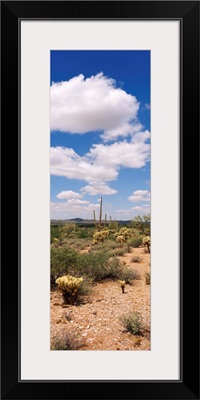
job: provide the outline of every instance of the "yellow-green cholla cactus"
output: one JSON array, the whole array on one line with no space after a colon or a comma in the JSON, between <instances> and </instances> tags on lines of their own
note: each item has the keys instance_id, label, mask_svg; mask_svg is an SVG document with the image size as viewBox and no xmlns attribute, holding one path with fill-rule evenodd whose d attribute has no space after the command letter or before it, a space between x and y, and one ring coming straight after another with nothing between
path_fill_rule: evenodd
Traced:
<instances>
[{"instance_id":1,"label":"yellow-green cholla cactus","mask_svg":"<svg viewBox=\"0 0 200 400\"><path fill-rule=\"evenodd\" d=\"M65 301L69 300L70 304L74 304L74 302L77 298L78 294L78 290L80 286L83 281L83 277L79 278L68 275L67 276L63 276L56 279L56 284L57 284L59 289L62 290Z\"/></svg>"},{"instance_id":2,"label":"yellow-green cholla cactus","mask_svg":"<svg viewBox=\"0 0 200 400\"><path fill-rule=\"evenodd\" d=\"M94 233L93 238L93 244L95 244L99 242L103 242L108 236L109 232L108 230L101 230L103 231L96 232Z\"/></svg>"},{"instance_id":3,"label":"yellow-green cholla cactus","mask_svg":"<svg viewBox=\"0 0 200 400\"><path fill-rule=\"evenodd\" d=\"M116 238L116 242L118 243L122 243L125 242L125 237L122 235L118 235Z\"/></svg>"}]
</instances>

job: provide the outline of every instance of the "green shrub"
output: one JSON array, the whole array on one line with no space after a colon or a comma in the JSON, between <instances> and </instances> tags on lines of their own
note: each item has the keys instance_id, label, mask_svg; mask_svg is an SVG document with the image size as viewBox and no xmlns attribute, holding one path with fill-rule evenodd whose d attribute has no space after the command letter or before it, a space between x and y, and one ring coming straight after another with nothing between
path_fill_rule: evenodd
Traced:
<instances>
[{"instance_id":1,"label":"green shrub","mask_svg":"<svg viewBox=\"0 0 200 400\"><path fill-rule=\"evenodd\" d=\"M60 336L54 336L51 341L51 350L78 350L82 345L83 347L83 343L82 339L77 336L76 335L74 332L68 331L67 333L59 335Z\"/></svg>"},{"instance_id":2,"label":"green shrub","mask_svg":"<svg viewBox=\"0 0 200 400\"><path fill-rule=\"evenodd\" d=\"M127 284L133 279L138 279L138 273L136 277L136 272L128 269L115 257L111 259L111 255L109 251L105 251L105 249L97 251L92 251L89 253L85 253L81 254L71 248L65 247L58 248L51 248L51 278L52 290L56 279L64 275L72 275L78 277L83 277L87 282L96 281L100 281L106 278L126 280ZM116 248L113 252L112 257L115 253Z\"/></svg>"},{"instance_id":3,"label":"green shrub","mask_svg":"<svg viewBox=\"0 0 200 400\"><path fill-rule=\"evenodd\" d=\"M51 225L50 230L51 243L54 243L54 239L55 239L59 240L61 236L61 234L58 226Z\"/></svg>"},{"instance_id":4,"label":"green shrub","mask_svg":"<svg viewBox=\"0 0 200 400\"><path fill-rule=\"evenodd\" d=\"M119 279L124 280L127 284L131 284L133 280L139 280L141 277L139 273L137 272L139 271L137 271L126 267L121 270L119 275Z\"/></svg>"},{"instance_id":5,"label":"green shrub","mask_svg":"<svg viewBox=\"0 0 200 400\"><path fill-rule=\"evenodd\" d=\"M138 256L134 256L133 258L132 256L131 262L138 263L142 262L142 258Z\"/></svg>"},{"instance_id":6,"label":"green shrub","mask_svg":"<svg viewBox=\"0 0 200 400\"><path fill-rule=\"evenodd\" d=\"M85 278L81 284L78 290L78 293L81 297L83 294L83 296L87 295L86 296L90 294L91 292L91 283L92 283L90 279Z\"/></svg>"},{"instance_id":7,"label":"green shrub","mask_svg":"<svg viewBox=\"0 0 200 400\"><path fill-rule=\"evenodd\" d=\"M54 248L55 247L51 248L51 282L53 283L59 277L63 275L69 274L73 274L74 270L76 270L76 268L78 261L78 253L74 250L70 248L66 247Z\"/></svg>"},{"instance_id":8,"label":"green shrub","mask_svg":"<svg viewBox=\"0 0 200 400\"><path fill-rule=\"evenodd\" d=\"M90 278L94 281L98 281L105 278L107 276L109 263L109 256L106 252L102 252L98 251L100 252L93 252L89 253L79 254L78 261L78 268L79 272L82 276L86 276Z\"/></svg>"},{"instance_id":9,"label":"green shrub","mask_svg":"<svg viewBox=\"0 0 200 400\"><path fill-rule=\"evenodd\" d=\"M146 285L150 285L150 283L151 277L149 272L146 272L145 275L145 281Z\"/></svg>"},{"instance_id":10,"label":"green shrub","mask_svg":"<svg viewBox=\"0 0 200 400\"><path fill-rule=\"evenodd\" d=\"M137 248L142 245L143 238L141 237L131 237L128 242L128 244L132 246L133 248Z\"/></svg>"},{"instance_id":11,"label":"green shrub","mask_svg":"<svg viewBox=\"0 0 200 400\"><path fill-rule=\"evenodd\" d=\"M107 271L107 277L111 278L112 279L120 279L121 273L122 275L123 267L121 263L118 258L114 257L109 262L108 268Z\"/></svg>"},{"instance_id":12,"label":"green shrub","mask_svg":"<svg viewBox=\"0 0 200 400\"><path fill-rule=\"evenodd\" d=\"M124 256L125 252L125 249L121 248L116 248L114 249L113 249L111 254L113 254L113 256Z\"/></svg>"},{"instance_id":13,"label":"green shrub","mask_svg":"<svg viewBox=\"0 0 200 400\"><path fill-rule=\"evenodd\" d=\"M141 335L142 333L141 329L142 327L141 318L139 314L135 312L132 312L131 314L125 315L120 318L120 320L127 331L134 335Z\"/></svg>"},{"instance_id":14,"label":"green shrub","mask_svg":"<svg viewBox=\"0 0 200 400\"><path fill-rule=\"evenodd\" d=\"M89 232L87 228L79 228L79 229L76 235L78 238L88 238L89 234Z\"/></svg>"}]
</instances>

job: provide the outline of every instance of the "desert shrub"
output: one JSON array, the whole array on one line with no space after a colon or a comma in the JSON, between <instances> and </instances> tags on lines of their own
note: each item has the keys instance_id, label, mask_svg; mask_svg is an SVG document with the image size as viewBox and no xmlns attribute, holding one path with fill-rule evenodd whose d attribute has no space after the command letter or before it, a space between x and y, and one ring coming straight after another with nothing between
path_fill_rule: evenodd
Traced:
<instances>
[{"instance_id":1,"label":"desert shrub","mask_svg":"<svg viewBox=\"0 0 200 400\"><path fill-rule=\"evenodd\" d=\"M50 229L50 233L51 243L55 243L54 239L55 239L59 240L61 236L61 234L58 226L51 225Z\"/></svg>"},{"instance_id":2,"label":"desert shrub","mask_svg":"<svg viewBox=\"0 0 200 400\"><path fill-rule=\"evenodd\" d=\"M74 223L68 223L66 224L61 227L61 231L65 236L66 237L73 237L75 235L78 228L76 224Z\"/></svg>"},{"instance_id":3,"label":"desert shrub","mask_svg":"<svg viewBox=\"0 0 200 400\"><path fill-rule=\"evenodd\" d=\"M119 277L120 279L125 281L127 284L131 284L133 280L137 280L141 278L139 273L138 272L138 271L125 267L126 268L123 268L120 272Z\"/></svg>"},{"instance_id":4,"label":"desert shrub","mask_svg":"<svg viewBox=\"0 0 200 400\"><path fill-rule=\"evenodd\" d=\"M110 253L111 254L114 256L124 256L125 252L125 249L121 248L117 248L113 249Z\"/></svg>"},{"instance_id":5,"label":"desert shrub","mask_svg":"<svg viewBox=\"0 0 200 400\"><path fill-rule=\"evenodd\" d=\"M65 247L59 248L51 248L51 278L52 290L55 283L56 279L62 276L66 275L70 275L84 278L84 282L99 281L106 278L126 280L127 283L130 283L132 279L139 279L136 276L136 272L128 269L114 256L115 253L112 254L112 258L109 251L102 249L98 251L92 251L89 253L85 253L81 254L71 248ZM112 251L115 252L116 249ZM86 283L83 284L86 286Z\"/></svg>"},{"instance_id":6,"label":"desert shrub","mask_svg":"<svg viewBox=\"0 0 200 400\"><path fill-rule=\"evenodd\" d=\"M128 243L130 245L134 248L137 248L142 245L143 238L140 236L136 237L133 237L129 238Z\"/></svg>"},{"instance_id":7,"label":"desert shrub","mask_svg":"<svg viewBox=\"0 0 200 400\"><path fill-rule=\"evenodd\" d=\"M151 276L150 278L150 274L151 273L147 272L145 274L145 281L146 285L150 285L150 280Z\"/></svg>"},{"instance_id":8,"label":"desert shrub","mask_svg":"<svg viewBox=\"0 0 200 400\"><path fill-rule=\"evenodd\" d=\"M150 236L147 236L143 238L143 245L146 246L147 249L150 254Z\"/></svg>"},{"instance_id":9,"label":"desert shrub","mask_svg":"<svg viewBox=\"0 0 200 400\"><path fill-rule=\"evenodd\" d=\"M138 263L142 262L142 258L138 256L135 256L131 258L131 262Z\"/></svg>"},{"instance_id":10,"label":"desert shrub","mask_svg":"<svg viewBox=\"0 0 200 400\"><path fill-rule=\"evenodd\" d=\"M125 315L120 318L120 320L127 331L134 335L141 335L142 333L141 328L142 330L142 327L141 318L139 314L135 312L132 312L132 313Z\"/></svg>"},{"instance_id":11,"label":"desert shrub","mask_svg":"<svg viewBox=\"0 0 200 400\"><path fill-rule=\"evenodd\" d=\"M105 249L109 250L113 250L117 248L121 248L125 245L121 244L115 242L117 241L109 239L105 242L104 247L105 245Z\"/></svg>"},{"instance_id":12,"label":"desert shrub","mask_svg":"<svg viewBox=\"0 0 200 400\"><path fill-rule=\"evenodd\" d=\"M121 263L118 258L114 257L109 262L107 270L107 277L111 278L112 279L119 279L122 273L123 267Z\"/></svg>"},{"instance_id":13,"label":"desert shrub","mask_svg":"<svg viewBox=\"0 0 200 400\"><path fill-rule=\"evenodd\" d=\"M92 243L92 250L93 252L97 252L108 251L109 249L106 245L106 243L100 242L96 243Z\"/></svg>"},{"instance_id":14,"label":"desert shrub","mask_svg":"<svg viewBox=\"0 0 200 400\"><path fill-rule=\"evenodd\" d=\"M86 228L79 228L79 229L76 234L77 238L84 238L82 239L87 238L89 237L89 230Z\"/></svg>"},{"instance_id":15,"label":"desert shrub","mask_svg":"<svg viewBox=\"0 0 200 400\"><path fill-rule=\"evenodd\" d=\"M108 268L109 262L109 256L106 252L102 252L98 251L100 252L94 252L82 254L79 254L78 268L79 272L82 276L87 276L93 280L94 281L98 281L105 278L107 275Z\"/></svg>"},{"instance_id":16,"label":"desert shrub","mask_svg":"<svg viewBox=\"0 0 200 400\"><path fill-rule=\"evenodd\" d=\"M75 335L77 334L73 333L75 332L69 331L68 332L64 334L60 334L59 336L54 336L51 341L51 350L78 350L82 345L83 347L83 343L82 339Z\"/></svg>"},{"instance_id":17,"label":"desert shrub","mask_svg":"<svg viewBox=\"0 0 200 400\"><path fill-rule=\"evenodd\" d=\"M91 242L90 241L88 238L83 239L79 239L75 238L76 239L68 239L67 242L68 246L78 251L85 249Z\"/></svg>"},{"instance_id":18,"label":"desert shrub","mask_svg":"<svg viewBox=\"0 0 200 400\"><path fill-rule=\"evenodd\" d=\"M64 297L65 302L72 304L77 300L79 292L79 289L83 281L83 279L82 277L80 278L68 275L66 276L59 277L56 281L57 286L58 285L59 290L61 290L63 294L63 299Z\"/></svg>"},{"instance_id":19,"label":"desert shrub","mask_svg":"<svg viewBox=\"0 0 200 400\"><path fill-rule=\"evenodd\" d=\"M54 248L51 248L51 280L52 284L54 283L57 278L63 275L65 275L72 272L75 268L78 262L78 253L74 250L70 248L66 247L56 248L52 247Z\"/></svg>"},{"instance_id":20,"label":"desert shrub","mask_svg":"<svg viewBox=\"0 0 200 400\"><path fill-rule=\"evenodd\" d=\"M82 282L78 290L78 294L81 296L86 296L90 294L91 292L91 285L92 281L90 279L86 278L82 281Z\"/></svg>"}]
</instances>

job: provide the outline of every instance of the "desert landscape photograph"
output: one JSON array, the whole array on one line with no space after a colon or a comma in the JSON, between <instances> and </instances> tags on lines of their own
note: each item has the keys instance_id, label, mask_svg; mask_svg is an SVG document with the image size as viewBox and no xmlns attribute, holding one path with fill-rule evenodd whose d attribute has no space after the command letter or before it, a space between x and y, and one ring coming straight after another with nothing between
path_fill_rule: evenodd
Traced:
<instances>
[{"instance_id":1,"label":"desert landscape photograph","mask_svg":"<svg viewBox=\"0 0 200 400\"><path fill-rule=\"evenodd\" d=\"M150 141L150 51L91 50L87 51L52 50L50 60L50 175L51 182L50 251L50 350L55 351L61 350L146 351L151 350L151 246Z\"/></svg>"}]
</instances>

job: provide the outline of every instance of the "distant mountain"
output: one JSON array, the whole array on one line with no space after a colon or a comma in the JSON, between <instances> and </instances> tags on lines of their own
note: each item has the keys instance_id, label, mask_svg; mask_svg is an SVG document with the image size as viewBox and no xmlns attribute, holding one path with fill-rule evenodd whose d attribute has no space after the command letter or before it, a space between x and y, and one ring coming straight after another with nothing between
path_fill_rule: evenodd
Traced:
<instances>
[{"instance_id":1,"label":"distant mountain","mask_svg":"<svg viewBox=\"0 0 200 400\"><path fill-rule=\"evenodd\" d=\"M73 218L68 220L71 221L82 222L85 220L81 218Z\"/></svg>"},{"instance_id":2,"label":"distant mountain","mask_svg":"<svg viewBox=\"0 0 200 400\"><path fill-rule=\"evenodd\" d=\"M79 224L94 224L94 220L90 219L74 218L70 219L60 220L55 220L53 219L51 220L51 224L67 224L65 223L73 222ZM131 220L114 220L111 222L118 222L120 224L126 224L131 222ZM104 221L102 221L102 226L104 225ZM107 225L109 222L111 221L107 221ZM97 222L98 224L98 221Z\"/></svg>"}]
</instances>

